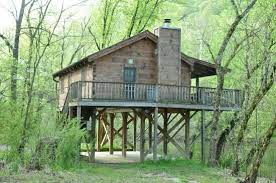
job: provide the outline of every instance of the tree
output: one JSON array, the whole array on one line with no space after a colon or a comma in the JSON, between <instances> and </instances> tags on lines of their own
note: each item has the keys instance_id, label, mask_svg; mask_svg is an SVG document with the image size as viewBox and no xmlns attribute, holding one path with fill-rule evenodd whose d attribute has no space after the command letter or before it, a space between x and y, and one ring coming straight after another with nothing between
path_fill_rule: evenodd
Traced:
<instances>
[{"instance_id":1,"label":"tree","mask_svg":"<svg viewBox=\"0 0 276 183\"><path fill-rule=\"evenodd\" d=\"M232 0L232 4L235 10L236 16L236 17L234 21L231 25L227 32L226 36L225 36L217 54L215 58L213 54L212 53L212 57L217 68L217 85L215 99L214 105L214 109L210 135L211 137L210 143L209 158L209 164L213 166L218 164L216 163L218 163L216 159L217 143L218 137L218 124L220 117L220 112L221 114L220 107L223 87L224 85L224 77L227 71L227 67L232 59L228 60L225 64L226 67L223 67L223 63L222 63L225 52L228 45L236 29L241 21L249 12L253 7L255 4L257 0L253 0L250 2L242 13L239 13L238 7L237 7L236 3ZM210 48L208 44L206 45Z\"/></svg>"},{"instance_id":2,"label":"tree","mask_svg":"<svg viewBox=\"0 0 276 183\"><path fill-rule=\"evenodd\" d=\"M18 68L19 50L20 40L22 24L25 8L26 8L29 2L27 3L26 4L25 0L21 0L21 4L19 12L19 14L17 14L17 11L15 7L15 12L11 12L15 20L15 25L14 42L12 43L9 41L7 37L2 34L0 34L0 38L2 38L8 47L9 50L12 50L12 57L13 57L12 61L10 78L11 82L10 88L11 92L11 99L14 101L16 101L17 97L17 73L18 71L17 66Z\"/></svg>"},{"instance_id":3,"label":"tree","mask_svg":"<svg viewBox=\"0 0 276 183\"><path fill-rule=\"evenodd\" d=\"M44 20L48 13L50 3L51 5L51 0L49 0L45 3L38 4L38 7L34 13L38 13L38 21L34 25L29 21L28 22L28 27L29 47L28 62L27 60L29 66L32 64L33 71L32 74L27 74L27 80L26 78L27 84L27 96L26 107L24 116L22 132L20 142L18 149L19 154L23 154L24 150L27 140L28 135L27 131L30 124L30 118L29 120L31 106L33 97L34 87L36 76L39 66L45 55L46 51L50 45L56 29L60 21L61 17L65 10L64 11L63 5L55 22L52 26L52 29L46 27ZM35 4L38 3L36 0L33 0L29 8L28 13L28 19L29 20L32 12Z\"/></svg>"},{"instance_id":4,"label":"tree","mask_svg":"<svg viewBox=\"0 0 276 183\"><path fill-rule=\"evenodd\" d=\"M240 182L243 183L249 183L256 182L257 177L259 168L261 164L262 160L263 157L269 145L274 132L276 128L276 114L274 110L274 116L272 120L272 122L265 134L256 146L254 146L256 154L250 170L246 175L246 177Z\"/></svg>"}]
</instances>

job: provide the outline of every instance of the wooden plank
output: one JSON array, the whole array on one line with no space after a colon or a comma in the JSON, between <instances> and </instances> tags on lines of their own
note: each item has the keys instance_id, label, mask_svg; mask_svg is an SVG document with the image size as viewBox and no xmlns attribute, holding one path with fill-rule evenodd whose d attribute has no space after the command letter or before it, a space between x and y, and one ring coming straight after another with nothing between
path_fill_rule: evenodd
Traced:
<instances>
[{"instance_id":1,"label":"wooden plank","mask_svg":"<svg viewBox=\"0 0 276 183\"><path fill-rule=\"evenodd\" d=\"M191 112L187 111L185 113L185 155L187 159L190 159L190 119L189 115L190 117L190 113Z\"/></svg>"},{"instance_id":2,"label":"wooden plank","mask_svg":"<svg viewBox=\"0 0 276 183\"><path fill-rule=\"evenodd\" d=\"M127 123L128 113L123 112L122 115L122 128L123 126L122 130L123 128L122 133L122 156L125 157L126 157L127 149Z\"/></svg>"},{"instance_id":3,"label":"wooden plank","mask_svg":"<svg viewBox=\"0 0 276 183\"><path fill-rule=\"evenodd\" d=\"M81 106L77 106L77 119L80 125L81 121ZM81 142L79 142L78 145L79 153L78 158L80 158L81 144Z\"/></svg>"},{"instance_id":4,"label":"wooden plank","mask_svg":"<svg viewBox=\"0 0 276 183\"><path fill-rule=\"evenodd\" d=\"M109 153L112 155L114 151L113 148L114 134L113 127L114 129L114 123L115 115L114 113L110 113L109 115L110 119L110 125L109 130L110 128L109 132L110 134L109 149Z\"/></svg>"},{"instance_id":5,"label":"wooden plank","mask_svg":"<svg viewBox=\"0 0 276 183\"><path fill-rule=\"evenodd\" d=\"M97 141L97 151L100 151L103 139L104 139L104 134L105 136L104 132L103 123L103 113L101 113L98 117L98 126Z\"/></svg>"},{"instance_id":6,"label":"wooden plank","mask_svg":"<svg viewBox=\"0 0 276 183\"><path fill-rule=\"evenodd\" d=\"M77 121L78 119L80 123L81 120L81 106L77 106Z\"/></svg>"},{"instance_id":7,"label":"wooden plank","mask_svg":"<svg viewBox=\"0 0 276 183\"><path fill-rule=\"evenodd\" d=\"M158 103L142 101L134 101L136 102L130 101L118 101L106 100L102 101L98 100L90 100L74 101L69 103L69 106L75 106L79 105L84 106L92 106L99 107L97 106L106 107L133 107L131 108L140 107L148 107L153 108L157 106L160 108L166 108L183 109L196 110L200 110L211 111L215 108L211 105L190 104L186 104L164 103ZM220 111L239 111L241 107L222 107L221 106Z\"/></svg>"},{"instance_id":8,"label":"wooden plank","mask_svg":"<svg viewBox=\"0 0 276 183\"><path fill-rule=\"evenodd\" d=\"M154 135L153 139L154 137L153 144L153 160L156 161L157 159L157 144L158 138L157 134L158 118L158 109L159 108L155 107L154 116Z\"/></svg>"},{"instance_id":9,"label":"wooden plank","mask_svg":"<svg viewBox=\"0 0 276 183\"><path fill-rule=\"evenodd\" d=\"M205 143L205 123L204 125L205 117L205 112L203 109L201 112L201 129L200 127L201 135L201 162L204 163L205 163L205 147L204 149Z\"/></svg>"},{"instance_id":10,"label":"wooden plank","mask_svg":"<svg viewBox=\"0 0 276 183\"><path fill-rule=\"evenodd\" d=\"M96 134L96 108L93 108L91 112L92 112L90 119L91 121L91 126L90 139L91 137L90 142L90 152L91 150L90 155L91 155L90 160L91 162L95 162L95 150Z\"/></svg>"},{"instance_id":11,"label":"wooden plank","mask_svg":"<svg viewBox=\"0 0 276 183\"><path fill-rule=\"evenodd\" d=\"M117 130L114 128L113 127L114 137L112 138L116 137L117 134L120 138L122 138L122 134L121 136L120 131L122 131L123 127L121 127ZM127 145L128 145L132 148L133 148L133 144L132 144L128 141L127 140ZM134 119L130 119L127 123L128 126L132 121ZM104 141L102 145L103 146L109 141ZM106 125L110 126L111 125L107 122L106 121Z\"/></svg>"},{"instance_id":12,"label":"wooden plank","mask_svg":"<svg viewBox=\"0 0 276 183\"><path fill-rule=\"evenodd\" d=\"M134 130L133 135L133 151L136 151L136 145L137 131L137 117L136 113L134 113L133 126L134 126L133 129Z\"/></svg>"},{"instance_id":13,"label":"wooden plank","mask_svg":"<svg viewBox=\"0 0 276 183\"><path fill-rule=\"evenodd\" d=\"M69 112L68 110L69 114L68 113L69 120L71 120L73 119L73 107L70 107L69 105Z\"/></svg>"},{"instance_id":14,"label":"wooden plank","mask_svg":"<svg viewBox=\"0 0 276 183\"><path fill-rule=\"evenodd\" d=\"M166 108L163 115L164 122L163 127L163 133L166 134L167 134L168 124L168 114ZM167 147L168 143L168 140L166 135L164 135L163 148L163 153L165 158L167 157L167 153L168 151Z\"/></svg>"},{"instance_id":15,"label":"wooden plank","mask_svg":"<svg viewBox=\"0 0 276 183\"><path fill-rule=\"evenodd\" d=\"M140 162L144 162L145 156L144 158L145 153L144 155L145 149L145 116L144 109L141 113L141 118L140 116L141 120L140 135Z\"/></svg>"},{"instance_id":16,"label":"wooden plank","mask_svg":"<svg viewBox=\"0 0 276 183\"><path fill-rule=\"evenodd\" d=\"M149 124L148 130L149 142L148 140L149 146L149 151L151 154L152 150L152 120L151 122L152 118L148 118L148 126Z\"/></svg>"}]
</instances>

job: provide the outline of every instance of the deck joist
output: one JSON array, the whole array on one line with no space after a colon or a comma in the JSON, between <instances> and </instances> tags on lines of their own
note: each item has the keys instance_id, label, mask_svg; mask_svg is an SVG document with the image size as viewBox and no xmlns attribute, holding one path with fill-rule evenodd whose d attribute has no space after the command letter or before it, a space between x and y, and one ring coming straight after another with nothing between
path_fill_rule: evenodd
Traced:
<instances>
[{"instance_id":1,"label":"deck joist","mask_svg":"<svg viewBox=\"0 0 276 183\"><path fill-rule=\"evenodd\" d=\"M84 100L80 100L82 101L74 101L69 103L70 108L71 107L78 106L84 106L99 107L103 107L122 108L149 108L156 108L154 107L163 108L183 109L193 110L195 111L199 110L203 110L210 111L214 110L214 107L210 105L189 104L182 104L164 103L146 102L134 101L136 102L122 101L112 101L108 100L104 101ZM220 107L221 112L222 111L237 111L241 109L237 107Z\"/></svg>"}]
</instances>

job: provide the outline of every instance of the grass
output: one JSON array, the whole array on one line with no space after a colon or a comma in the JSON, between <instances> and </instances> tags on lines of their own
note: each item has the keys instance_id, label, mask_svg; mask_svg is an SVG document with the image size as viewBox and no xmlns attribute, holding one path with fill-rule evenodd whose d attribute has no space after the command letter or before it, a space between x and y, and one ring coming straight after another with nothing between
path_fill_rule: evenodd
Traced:
<instances>
[{"instance_id":1,"label":"grass","mask_svg":"<svg viewBox=\"0 0 276 183\"><path fill-rule=\"evenodd\" d=\"M153 182L151 183L160 182L164 183L167 182L189 182L193 181L198 182L209 182L207 183L216 182L235 182L235 178L226 175L222 169L216 168L210 168L197 162L190 160L178 159L180 160L161 160L157 162L149 161L142 163L120 164L90 164L83 161L79 166L67 171L55 170L57 171L47 170L47 169L40 172L25 173L17 175L8 175L0 177L0 181L7 182L11 181L22 182L135 182Z\"/></svg>"}]
</instances>

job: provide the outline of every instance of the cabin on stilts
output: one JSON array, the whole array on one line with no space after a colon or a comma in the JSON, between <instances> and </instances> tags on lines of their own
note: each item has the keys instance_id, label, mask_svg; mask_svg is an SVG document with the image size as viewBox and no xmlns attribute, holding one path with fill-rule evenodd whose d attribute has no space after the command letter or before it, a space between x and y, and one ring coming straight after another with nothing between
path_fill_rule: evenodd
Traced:
<instances>
[{"instance_id":1,"label":"cabin on stilts","mask_svg":"<svg viewBox=\"0 0 276 183\"><path fill-rule=\"evenodd\" d=\"M170 19L165 19L164 25L154 30L154 33L145 31L111 46L92 54L53 74L54 80L58 81L59 89L59 111L71 118L77 117L90 136L92 147L90 155L91 161L95 161L95 151L100 151L104 145L108 145L110 154L114 153L114 137L121 138L122 157L128 157L128 150L139 150L141 163L149 153L153 153L153 159L157 160L157 145L163 144L163 154L166 158L168 151L168 144L171 143L186 159L191 157L191 149L190 122L198 111L201 115L201 154L204 161L204 132L205 128L204 117L205 112L212 111L216 89L207 87L201 87L199 80L203 77L216 75L216 66L208 62L193 58L181 52L181 30L170 26ZM223 89L220 111L232 111L240 109L242 101L242 94L240 90L232 89ZM174 138L181 130L184 140L182 144ZM192 78L196 80L195 87L191 85ZM121 121L114 120L119 114ZM128 133L133 135L130 140ZM120 123L119 129L116 123ZM139 141L136 140L139 135Z\"/></svg>"}]
</instances>

